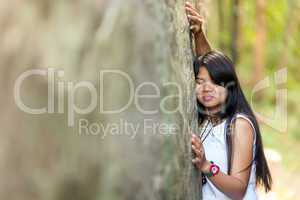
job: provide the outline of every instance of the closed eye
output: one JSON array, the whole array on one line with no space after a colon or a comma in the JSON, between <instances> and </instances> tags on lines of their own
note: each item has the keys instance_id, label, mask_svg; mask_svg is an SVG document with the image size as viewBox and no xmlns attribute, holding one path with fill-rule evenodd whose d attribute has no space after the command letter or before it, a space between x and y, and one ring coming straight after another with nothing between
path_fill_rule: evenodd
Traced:
<instances>
[{"instance_id":1,"label":"closed eye","mask_svg":"<svg viewBox=\"0 0 300 200\"><path fill-rule=\"evenodd\" d=\"M196 81L196 83L201 84L205 83L204 82L204 80L202 79L197 78Z\"/></svg>"}]
</instances>

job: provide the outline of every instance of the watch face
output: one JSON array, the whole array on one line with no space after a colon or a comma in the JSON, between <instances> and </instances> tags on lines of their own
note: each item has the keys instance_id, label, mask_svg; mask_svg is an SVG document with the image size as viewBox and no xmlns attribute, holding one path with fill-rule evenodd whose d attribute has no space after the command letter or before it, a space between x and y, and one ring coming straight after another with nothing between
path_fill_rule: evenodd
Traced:
<instances>
[{"instance_id":1,"label":"watch face","mask_svg":"<svg viewBox=\"0 0 300 200\"><path fill-rule=\"evenodd\" d=\"M219 171L219 167L217 165L213 164L212 163L211 168L210 170L213 175L216 175Z\"/></svg>"},{"instance_id":2,"label":"watch face","mask_svg":"<svg viewBox=\"0 0 300 200\"><path fill-rule=\"evenodd\" d=\"M217 173L218 169L216 166L213 166L212 168L212 172L213 174Z\"/></svg>"}]
</instances>

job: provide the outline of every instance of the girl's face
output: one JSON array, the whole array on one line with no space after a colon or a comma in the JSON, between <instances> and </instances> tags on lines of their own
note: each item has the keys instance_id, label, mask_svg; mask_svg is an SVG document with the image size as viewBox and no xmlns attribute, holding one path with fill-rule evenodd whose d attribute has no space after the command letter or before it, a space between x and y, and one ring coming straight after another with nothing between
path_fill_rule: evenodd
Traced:
<instances>
[{"instance_id":1,"label":"girl's face","mask_svg":"<svg viewBox=\"0 0 300 200\"><path fill-rule=\"evenodd\" d=\"M219 111L222 105L226 100L227 94L227 90L226 88L221 86L214 83L209 74L209 73L205 67L200 67L199 72L196 79L196 95L199 102L209 111L215 111L215 112Z\"/></svg>"}]
</instances>

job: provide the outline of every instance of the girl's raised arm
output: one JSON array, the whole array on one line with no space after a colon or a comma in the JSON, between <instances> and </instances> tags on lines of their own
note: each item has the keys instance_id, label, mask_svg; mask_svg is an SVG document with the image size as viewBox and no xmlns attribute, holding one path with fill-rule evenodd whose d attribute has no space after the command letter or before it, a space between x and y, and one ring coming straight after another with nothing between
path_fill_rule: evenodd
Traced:
<instances>
[{"instance_id":1,"label":"girl's raised arm","mask_svg":"<svg viewBox=\"0 0 300 200\"><path fill-rule=\"evenodd\" d=\"M193 6L191 3L187 2L186 1L185 6L186 13L190 24L190 28L193 34L195 42L196 54L198 56L204 55L206 53L210 51L211 51L211 47L207 38L206 37L202 27L204 19L203 18Z\"/></svg>"}]
</instances>

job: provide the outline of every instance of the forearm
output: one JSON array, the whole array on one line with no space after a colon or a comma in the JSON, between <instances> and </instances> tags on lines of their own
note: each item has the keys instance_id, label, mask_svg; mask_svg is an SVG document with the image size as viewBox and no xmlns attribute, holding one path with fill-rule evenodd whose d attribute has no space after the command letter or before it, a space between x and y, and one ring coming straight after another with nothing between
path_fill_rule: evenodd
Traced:
<instances>
[{"instance_id":1,"label":"forearm","mask_svg":"<svg viewBox=\"0 0 300 200\"><path fill-rule=\"evenodd\" d=\"M209 178L209 179L215 186L216 187L225 194L232 199L236 200L243 199L247 186L247 184L243 183L244 182L234 176L228 175L220 171L217 175Z\"/></svg>"},{"instance_id":2,"label":"forearm","mask_svg":"<svg viewBox=\"0 0 300 200\"><path fill-rule=\"evenodd\" d=\"M208 40L203 32L204 31L199 31L199 33L197 33L194 35L195 43L196 55L199 56L203 55L212 50Z\"/></svg>"}]
</instances>

